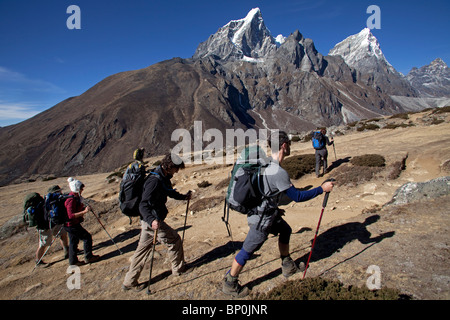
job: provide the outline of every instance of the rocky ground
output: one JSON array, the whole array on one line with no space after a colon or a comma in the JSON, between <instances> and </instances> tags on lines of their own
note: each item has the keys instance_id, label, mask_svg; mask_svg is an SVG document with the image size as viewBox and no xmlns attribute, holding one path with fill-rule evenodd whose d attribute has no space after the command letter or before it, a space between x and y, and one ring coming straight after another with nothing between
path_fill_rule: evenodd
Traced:
<instances>
[{"instance_id":1,"label":"rocky ground","mask_svg":"<svg viewBox=\"0 0 450 320\"><path fill-rule=\"evenodd\" d=\"M345 285L365 287L371 274L368 270L370 266L377 266L381 273L381 286L397 289L414 299L433 299L446 300L450 298L449 243L450 210L449 181L442 178L427 184L417 184L450 175L450 116L446 113L437 115L427 111L402 118L375 120L380 129L358 131L350 127L336 128L336 158L333 149L329 148L330 173L318 180L312 172L292 182L299 188L317 186L328 177L341 177L328 201L307 276L341 281ZM28 193L34 191L44 194L49 186L57 183L68 192L67 177L16 184L0 188L0 233L0 299L8 300L61 299L107 300L111 299L164 300L182 299L211 300L231 299L220 292L221 280L231 264L236 250L240 248L248 230L245 217L235 212L229 213L233 237L229 237L221 218L223 214L223 198L231 166L221 165L190 165L173 178L179 191L197 190L190 204L184 243L186 261L196 268L190 273L180 277L171 276L170 267L166 260L166 247L157 245L153 271L152 295L122 291L121 286L139 237L139 222L136 218L131 222L119 212L117 197L120 183L108 173L76 177L86 185L84 195L103 222L123 254L118 251L92 215L88 216L83 225L94 237L94 253L103 256L99 262L80 267L80 289L69 289L74 274L70 272L59 243L55 242L45 258L51 267L32 271L38 242L36 229L24 230L19 223L23 198ZM240 277L240 281L252 289L251 299L285 282L281 269L276 237L270 237L264 245L248 263ZM307 259L320 214L323 195L309 202L286 205L286 221L292 226L291 249L293 259L299 262ZM357 172L349 161L353 157L365 154L380 154L386 158L386 166L366 180L346 180L350 172ZM181 233L185 218L186 202L168 201L170 213L166 221ZM292 144L293 156L313 153L310 142L296 142ZM391 174L396 164L403 161L405 166L398 176ZM141 276L141 281L148 281L148 266ZM211 186L199 188L197 184L207 180ZM394 129L382 128L389 124L404 125ZM302 274L297 274L289 279L301 279ZM148 163L154 163L158 158L151 158Z\"/></svg>"}]
</instances>

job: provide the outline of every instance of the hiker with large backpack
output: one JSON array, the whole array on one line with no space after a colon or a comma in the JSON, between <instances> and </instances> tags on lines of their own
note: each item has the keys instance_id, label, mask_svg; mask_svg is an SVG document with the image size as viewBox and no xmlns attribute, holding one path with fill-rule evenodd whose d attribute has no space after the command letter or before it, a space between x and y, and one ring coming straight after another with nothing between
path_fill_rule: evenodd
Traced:
<instances>
[{"instance_id":1,"label":"hiker with large backpack","mask_svg":"<svg viewBox=\"0 0 450 320\"><path fill-rule=\"evenodd\" d=\"M69 196L73 196L64 201L67 212L68 220L65 224L65 229L68 233L70 242L69 247L69 265L75 265L79 266L85 263L92 263L97 261L101 258L97 255L93 255L92 250L92 236L87 230L83 228L81 224L84 220L84 215L90 211L90 207L83 205L81 195L84 189L84 183L71 177L68 179L70 190ZM82 240L84 244L84 263L78 260L77 255L79 240Z\"/></svg>"},{"instance_id":2,"label":"hiker with large backpack","mask_svg":"<svg viewBox=\"0 0 450 320\"><path fill-rule=\"evenodd\" d=\"M39 238L39 246L36 252L36 256L37 266L41 266L45 267L49 265L42 260L45 253L54 241L53 238L59 237L62 246L64 251L64 259L67 259L69 255L69 243L67 233L63 226L67 219L67 213L65 210L64 202L66 197L62 195L62 190L58 185L54 185L47 190L47 194L44 199L44 224L37 227Z\"/></svg>"},{"instance_id":3,"label":"hiker with large backpack","mask_svg":"<svg viewBox=\"0 0 450 320\"><path fill-rule=\"evenodd\" d=\"M37 229L39 241L38 249L36 250L35 257L35 267L47 267L50 265L44 262L42 258L46 249L44 248L49 246L49 242L51 241L52 231L49 232L49 224L46 218L45 209L45 200L39 193L34 192L27 194L24 200L23 213L23 220L27 225L27 227L34 227Z\"/></svg>"},{"instance_id":4,"label":"hiker with large backpack","mask_svg":"<svg viewBox=\"0 0 450 320\"><path fill-rule=\"evenodd\" d=\"M122 213L129 217L131 225L131 217L136 217L140 216L139 209L139 205L141 200L143 184L147 173L145 165L143 161L145 151L144 147L134 150L133 157L135 161L128 166L124 174L120 185L119 198L119 203Z\"/></svg>"},{"instance_id":5,"label":"hiker with large backpack","mask_svg":"<svg viewBox=\"0 0 450 320\"><path fill-rule=\"evenodd\" d=\"M248 287L242 287L238 282L238 277L246 263L256 251L260 249L270 234L279 235L278 244L281 260L282 274L287 278L300 270L290 256L289 243L292 229L282 217L285 212L277 206L284 205L292 201L299 202L307 201L325 192L330 192L333 188L333 182L326 182L316 188L306 191L301 191L293 186L287 172L281 166L284 158L290 154L290 141L288 136L284 131L274 133L275 138L278 133L278 141L272 141L273 135L268 139L268 143L272 150L272 157L266 160L268 165L264 164L263 172L258 175L261 182L259 187L248 187L253 179L245 179L256 175L249 173L243 173L233 179L232 183L238 184L241 176L250 183L242 183L240 190L235 190L233 194L248 194L247 200L241 197L242 203L253 203L253 208L247 207L249 231L244 241L242 248L235 257L230 270L226 273L223 283L222 292L237 297L245 297L249 292ZM260 188L262 196L259 202L247 201L255 198L250 194L257 194L257 188ZM278 142L278 150L272 148L271 144Z\"/></svg>"},{"instance_id":6,"label":"hiker with large backpack","mask_svg":"<svg viewBox=\"0 0 450 320\"><path fill-rule=\"evenodd\" d=\"M143 189L142 198L139 207L141 218L141 230L139 242L130 264L129 270L126 275L122 286L123 290L141 291L146 287L148 283L139 283L138 280L148 258L152 251L155 235L157 240L167 246L168 250L168 259L171 263L172 271L172 275L180 275L188 271L188 267L184 260L184 254L182 241L177 232L164 221L168 213L166 203L168 197L178 200L188 200L192 197L190 191L186 194L181 194L173 188L170 180L174 174L185 167L184 163L179 157L174 154L167 154L161 162L161 164L148 175L145 181Z\"/></svg>"},{"instance_id":7,"label":"hiker with large backpack","mask_svg":"<svg viewBox=\"0 0 450 320\"><path fill-rule=\"evenodd\" d=\"M328 164L327 160L328 158L328 152L326 146L334 145L334 140L332 136L330 140L326 135L327 129L323 128L318 131L314 131L312 134L312 143L315 150L315 169L316 177L318 178L322 176L328 172ZM320 165L323 161L323 172L324 173L320 174Z\"/></svg>"}]
</instances>

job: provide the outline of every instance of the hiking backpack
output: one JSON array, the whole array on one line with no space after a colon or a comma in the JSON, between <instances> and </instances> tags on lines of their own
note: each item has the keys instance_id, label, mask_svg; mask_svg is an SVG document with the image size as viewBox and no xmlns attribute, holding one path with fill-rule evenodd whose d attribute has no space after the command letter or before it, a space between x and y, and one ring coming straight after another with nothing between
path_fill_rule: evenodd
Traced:
<instances>
[{"instance_id":1,"label":"hiking backpack","mask_svg":"<svg viewBox=\"0 0 450 320\"><path fill-rule=\"evenodd\" d=\"M28 224L28 227L37 227L37 226L41 227L42 222L44 219L44 200L39 193L34 192L29 194L25 197L24 202L23 221Z\"/></svg>"},{"instance_id":2,"label":"hiking backpack","mask_svg":"<svg viewBox=\"0 0 450 320\"><path fill-rule=\"evenodd\" d=\"M45 216L46 220L50 221L52 224L57 225L63 224L69 220L67 214L67 210L65 206L65 201L69 198L73 198L73 195L65 195L58 193L48 193L45 198Z\"/></svg>"},{"instance_id":3,"label":"hiking backpack","mask_svg":"<svg viewBox=\"0 0 450 320\"><path fill-rule=\"evenodd\" d=\"M242 151L233 168L231 174L231 178L229 184L225 201L225 210L229 208L243 214L250 214L254 213L254 209L261 204L264 199L263 189L262 172L269 163L263 150L258 146L254 147L247 147Z\"/></svg>"},{"instance_id":4,"label":"hiking backpack","mask_svg":"<svg viewBox=\"0 0 450 320\"><path fill-rule=\"evenodd\" d=\"M319 131L316 131L312 133L312 144L314 148L314 149L319 150L324 148L325 146L325 138L323 134Z\"/></svg>"},{"instance_id":5,"label":"hiking backpack","mask_svg":"<svg viewBox=\"0 0 450 320\"><path fill-rule=\"evenodd\" d=\"M120 208L123 214L129 217L135 217L140 216L139 209L139 204L141 199L143 186L145 179L146 174L145 171L145 167L139 162L135 162L129 165L123 177L122 181L120 185L119 200Z\"/></svg>"}]
</instances>

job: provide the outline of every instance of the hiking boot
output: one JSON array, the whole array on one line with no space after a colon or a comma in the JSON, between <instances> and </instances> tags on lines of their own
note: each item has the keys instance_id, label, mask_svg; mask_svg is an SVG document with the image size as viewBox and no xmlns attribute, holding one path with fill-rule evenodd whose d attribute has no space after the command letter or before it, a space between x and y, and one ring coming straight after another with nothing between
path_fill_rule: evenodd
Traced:
<instances>
[{"instance_id":1,"label":"hiking boot","mask_svg":"<svg viewBox=\"0 0 450 320\"><path fill-rule=\"evenodd\" d=\"M282 258L282 272L283 276L287 278L293 275L299 271L300 271L296 264L295 263L290 256L289 256Z\"/></svg>"},{"instance_id":2,"label":"hiking boot","mask_svg":"<svg viewBox=\"0 0 450 320\"><path fill-rule=\"evenodd\" d=\"M91 257L87 258L85 258L85 263L88 264L96 262L99 260L100 260L100 256L98 255L92 255Z\"/></svg>"},{"instance_id":3,"label":"hiking boot","mask_svg":"<svg viewBox=\"0 0 450 320\"><path fill-rule=\"evenodd\" d=\"M148 284L146 281L145 283L141 283L133 286L127 286L123 284L122 283L122 288L124 291L128 291L131 290L135 292L139 292L146 288Z\"/></svg>"},{"instance_id":4,"label":"hiking boot","mask_svg":"<svg viewBox=\"0 0 450 320\"><path fill-rule=\"evenodd\" d=\"M190 271L191 273L194 269L195 268L189 265L185 264L183 266L176 271L172 271L172 276L179 276L190 273Z\"/></svg>"},{"instance_id":5,"label":"hiking boot","mask_svg":"<svg viewBox=\"0 0 450 320\"><path fill-rule=\"evenodd\" d=\"M228 273L225 277L223 281L223 283L222 292L226 294L230 295L234 297L241 298L246 297L249 293L249 289L246 287L241 286L238 282L238 277L233 277Z\"/></svg>"},{"instance_id":6,"label":"hiking boot","mask_svg":"<svg viewBox=\"0 0 450 320\"><path fill-rule=\"evenodd\" d=\"M304 262L300 262L300 265L299 263L298 268L300 272L304 272L306 268L305 269L305 264Z\"/></svg>"},{"instance_id":7,"label":"hiking boot","mask_svg":"<svg viewBox=\"0 0 450 320\"><path fill-rule=\"evenodd\" d=\"M85 262L83 261L76 261L75 263L68 265L71 266L81 266L85 265Z\"/></svg>"},{"instance_id":8,"label":"hiking boot","mask_svg":"<svg viewBox=\"0 0 450 320\"><path fill-rule=\"evenodd\" d=\"M67 247L65 247L63 248L64 252L64 259L68 259L69 257L69 248Z\"/></svg>"}]
</instances>

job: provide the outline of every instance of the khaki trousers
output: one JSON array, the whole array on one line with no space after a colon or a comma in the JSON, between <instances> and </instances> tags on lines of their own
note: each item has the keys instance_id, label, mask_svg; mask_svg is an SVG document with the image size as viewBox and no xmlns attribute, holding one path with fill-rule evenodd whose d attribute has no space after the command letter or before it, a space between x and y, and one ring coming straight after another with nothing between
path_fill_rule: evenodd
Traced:
<instances>
[{"instance_id":1,"label":"khaki trousers","mask_svg":"<svg viewBox=\"0 0 450 320\"><path fill-rule=\"evenodd\" d=\"M132 258L129 270L124 279L123 285L128 286L136 286L140 275L151 253L153 246L153 239L154 231L147 222L141 220L141 230L139 242L136 250ZM172 267L172 273L176 275L180 269L184 267L185 263L184 258L184 253L181 239L177 232L164 222L160 222L160 226L157 235L157 240L167 246L168 250L168 259L171 263Z\"/></svg>"}]
</instances>

